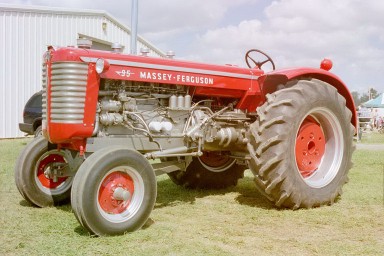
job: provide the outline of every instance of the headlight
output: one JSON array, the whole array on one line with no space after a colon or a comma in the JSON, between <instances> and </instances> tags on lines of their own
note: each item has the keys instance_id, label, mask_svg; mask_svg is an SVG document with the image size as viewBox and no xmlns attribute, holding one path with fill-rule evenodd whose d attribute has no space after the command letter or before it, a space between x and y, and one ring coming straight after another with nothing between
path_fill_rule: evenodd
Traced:
<instances>
[{"instance_id":1,"label":"headlight","mask_svg":"<svg viewBox=\"0 0 384 256\"><path fill-rule=\"evenodd\" d=\"M108 70L110 65L107 60L102 59L98 59L96 62L96 71L99 75L100 74Z\"/></svg>"}]
</instances>

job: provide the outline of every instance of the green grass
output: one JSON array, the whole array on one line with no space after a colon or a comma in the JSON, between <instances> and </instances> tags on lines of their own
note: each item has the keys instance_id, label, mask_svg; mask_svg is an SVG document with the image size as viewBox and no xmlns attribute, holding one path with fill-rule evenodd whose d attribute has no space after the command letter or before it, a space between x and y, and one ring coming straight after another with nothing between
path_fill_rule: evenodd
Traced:
<instances>
[{"instance_id":1,"label":"green grass","mask_svg":"<svg viewBox=\"0 0 384 256\"><path fill-rule=\"evenodd\" d=\"M376 131L372 131L374 132L367 132L362 134L362 137L360 142L358 143L369 144L384 144L384 134L379 133Z\"/></svg>"},{"instance_id":2,"label":"green grass","mask_svg":"<svg viewBox=\"0 0 384 256\"><path fill-rule=\"evenodd\" d=\"M240 181L238 187L216 191L201 191L187 190L175 185L164 175L158 177L158 195L156 205L145 228L136 232L116 237L91 237L77 222L69 205L41 209L31 206L22 198L14 184L13 177L14 164L18 154L29 139L0 141L0 255L226 255L382 255L384 251L384 200L383 196L384 174L384 152L357 150L353 156L354 166L349 175L350 181L344 188L344 195L335 205L318 208L293 211L276 209L256 191L250 172L246 172L246 177Z\"/></svg>"}]
</instances>

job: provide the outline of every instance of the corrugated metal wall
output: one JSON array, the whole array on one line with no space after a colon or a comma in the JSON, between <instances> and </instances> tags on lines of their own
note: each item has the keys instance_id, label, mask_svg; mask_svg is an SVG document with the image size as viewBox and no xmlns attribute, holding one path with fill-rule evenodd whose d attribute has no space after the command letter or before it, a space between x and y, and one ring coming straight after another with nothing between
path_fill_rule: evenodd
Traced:
<instances>
[{"instance_id":1,"label":"corrugated metal wall","mask_svg":"<svg viewBox=\"0 0 384 256\"><path fill-rule=\"evenodd\" d=\"M0 100L0 138L7 138L24 136L18 129L18 123L22 121L22 113L25 103L33 94L41 89L41 70L42 56L48 45L62 46L75 45L79 34L85 35L109 42L118 42L125 46L124 52L129 52L130 37L129 30L105 12L93 12L61 10L56 8L49 8L40 9L31 7L27 8L13 7L5 5L0 5ZM150 49L152 55L160 55L160 51L141 38L137 48L145 47ZM107 23L107 29L103 29L102 23Z\"/></svg>"}]
</instances>

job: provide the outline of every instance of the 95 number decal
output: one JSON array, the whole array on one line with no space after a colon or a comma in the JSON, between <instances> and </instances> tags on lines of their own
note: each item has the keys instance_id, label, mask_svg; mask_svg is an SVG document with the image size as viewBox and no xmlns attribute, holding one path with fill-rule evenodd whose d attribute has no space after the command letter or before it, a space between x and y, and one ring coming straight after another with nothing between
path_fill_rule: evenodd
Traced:
<instances>
[{"instance_id":1,"label":"95 number decal","mask_svg":"<svg viewBox=\"0 0 384 256\"><path fill-rule=\"evenodd\" d=\"M129 70L122 69L124 70L116 71L116 72L119 76L124 77L129 77L134 74L135 73L133 73Z\"/></svg>"}]
</instances>

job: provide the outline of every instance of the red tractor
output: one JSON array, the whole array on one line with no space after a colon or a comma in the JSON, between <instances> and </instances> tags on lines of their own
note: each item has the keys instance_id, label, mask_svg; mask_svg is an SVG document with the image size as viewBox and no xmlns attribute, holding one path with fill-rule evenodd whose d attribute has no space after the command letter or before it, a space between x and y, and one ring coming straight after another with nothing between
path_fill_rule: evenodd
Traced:
<instances>
[{"instance_id":1,"label":"red tractor","mask_svg":"<svg viewBox=\"0 0 384 256\"><path fill-rule=\"evenodd\" d=\"M271 58L259 50L249 50L244 57L249 68L226 65L213 65L163 58L140 56L70 47L56 49L51 46L44 56L43 71L43 137L36 138L21 152L15 167L16 184L22 196L32 204L42 207L63 203L70 198L73 211L80 224L94 235L117 235L139 229L145 224L155 204L157 189L156 175L167 174L175 184L189 188L216 189L236 185L246 169L252 170L257 189L278 207L295 209L316 207L331 204L340 196L350 168L356 119L354 102L347 88L339 78L328 71L333 64L325 59L319 68L304 68L277 70ZM264 65L272 65L273 71L263 72Z\"/></svg>"}]
</instances>

